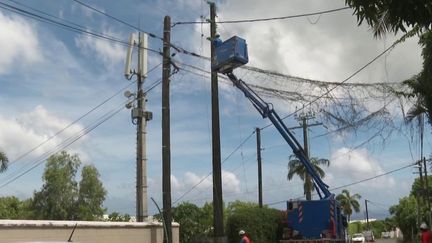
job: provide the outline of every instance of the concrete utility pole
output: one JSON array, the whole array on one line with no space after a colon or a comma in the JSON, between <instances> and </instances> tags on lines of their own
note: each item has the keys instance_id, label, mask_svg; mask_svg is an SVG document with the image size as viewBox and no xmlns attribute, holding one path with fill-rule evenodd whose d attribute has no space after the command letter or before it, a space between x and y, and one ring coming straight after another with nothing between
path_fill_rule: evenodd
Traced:
<instances>
[{"instance_id":1,"label":"concrete utility pole","mask_svg":"<svg viewBox=\"0 0 432 243\"><path fill-rule=\"evenodd\" d=\"M308 124L308 120L314 119L315 118L315 114L311 112L305 112L301 113L297 116L296 117L299 122L301 122L301 126L303 129L303 133L304 149L305 155L309 160L309 152L308 133L308 128L313 126L322 125L322 123ZM306 195L306 200L312 200L312 196L310 191ZM312 181L311 175L307 174L306 177L308 181Z\"/></svg>"},{"instance_id":2,"label":"concrete utility pole","mask_svg":"<svg viewBox=\"0 0 432 243\"><path fill-rule=\"evenodd\" d=\"M146 94L143 92L142 87L144 80L147 76L147 56L148 38L146 33L139 33L138 69L137 96L137 106L138 110L137 127L137 206L137 222L143 222L148 216L147 187L147 173L146 136L147 130L146 132L147 121L151 119L151 114L147 112L145 107L146 101Z\"/></svg>"},{"instance_id":3,"label":"concrete utility pole","mask_svg":"<svg viewBox=\"0 0 432 243\"><path fill-rule=\"evenodd\" d=\"M170 82L171 64L170 57L170 40L171 22L169 16L165 16L164 21L163 48L163 59L162 82L162 161L163 173L162 178L163 200L163 215L166 231L167 239L165 239L165 243L172 243L172 223L171 200L171 181L170 176L171 172L170 149L170 94L169 90Z\"/></svg>"},{"instance_id":4,"label":"concrete utility pole","mask_svg":"<svg viewBox=\"0 0 432 243\"><path fill-rule=\"evenodd\" d=\"M136 96L137 106L133 105L134 101L132 101L125 106L128 108L132 108L131 113L133 124L137 125L137 137L136 162L137 166L136 173L136 219L138 222L142 222L148 217L147 186L147 175L146 167L147 163L146 150L146 131L147 121L152 120L152 113L147 111L146 110L146 95L143 91L142 88L144 81L147 76L147 56L148 38L146 33L139 33L138 42L138 65L137 72L131 70L130 67L132 51L135 42L134 34L131 34L129 42L129 46L126 61L125 75L127 79L131 78L133 74L137 75L137 90L136 94L126 91L124 95L128 98Z\"/></svg>"},{"instance_id":5,"label":"concrete utility pole","mask_svg":"<svg viewBox=\"0 0 432 243\"><path fill-rule=\"evenodd\" d=\"M260 128L257 127L256 130L257 148L257 153L258 171L258 197L259 207L262 208L263 206L263 201L262 182L262 167L261 148L261 141Z\"/></svg>"},{"instance_id":6,"label":"concrete utility pole","mask_svg":"<svg viewBox=\"0 0 432 243\"><path fill-rule=\"evenodd\" d=\"M216 71L211 71L211 89L212 111L212 155L213 177L213 197L214 219L214 243L222 243L226 242L226 237L224 236L223 215L222 181L221 170L221 161L220 138L219 104L218 93L218 77ZM212 41L216 38L216 24L215 20L216 16L216 7L214 2L209 2L210 8L210 25L211 57L211 65L215 65L215 48Z\"/></svg>"}]
</instances>

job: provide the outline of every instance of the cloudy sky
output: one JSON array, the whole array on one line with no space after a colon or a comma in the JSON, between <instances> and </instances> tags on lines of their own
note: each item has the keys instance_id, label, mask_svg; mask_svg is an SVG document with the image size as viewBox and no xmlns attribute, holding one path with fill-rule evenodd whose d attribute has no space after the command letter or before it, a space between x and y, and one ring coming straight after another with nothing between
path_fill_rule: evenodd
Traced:
<instances>
[{"instance_id":1,"label":"cloudy sky","mask_svg":"<svg viewBox=\"0 0 432 243\"><path fill-rule=\"evenodd\" d=\"M40 189L45 158L63 148L72 153L78 153L84 163L96 165L108 194L105 205L109 211L135 214L135 127L131 122L129 110L123 109L126 99L122 94L125 89L135 91L135 82L124 79L123 74L126 47L120 43L83 34L64 27L43 22L4 9L2 4L0 11L0 149L6 152L11 162L8 171L0 175L1 196L15 195L23 199ZM275 21L218 25L218 31L224 40L236 34L247 40L250 61L249 65L307 79L337 82L342 81L379 54L402 35L390 36L376 40L366 25L358 27L351 9L333 13ZM211 118L210 83L207 74L195 70L199 75L181 70L171 78L172 203L187 201L201 205L212 200L211 159ZM329 124L309 128L312 157L327 158L332 161L324 181L332 188L337 188L405 166L420 157L418 134L394 132L384 143L379 139L368 141L370 133L367 129L354 134L327 134ZM257 201L256 147L254 129L268 124L253 108L240 92L225 82L220 83L221 139L224 200ZM170 15L173 23L181 21L199 21L209 17L209 6L204 0L99 1L85 1L97 9L158 36L162 36L163 16ZM70 0L53 1L43 0L28 1L18 0L2 2L71 26L80 26L88 31L124 41L136 30ZM276 208L284 208L283 201L302 196L302 182L297 179L286 181L287 163L291 151L272 126L262 130L264 202ZM290 1L235 0L231 1L216 1L219 21L275 17L303 14L344 7L344 1L294 0ZM420 72L422 60L416 36L399 45L348 81L355 83L400 82ZM408 194L415 175L411 167L379 178L347 187L353 193L358 193L375 204L370 207L370 216L380 218L386 215L388 206L397 203L399 198ZM148 125L148 172L149 196L161 204L161 88L157 86L148 93L147 109L153 112L154 118ZM204 56L209 56L209 27L205 24L177 25L172 29L172 42L176 45ZM240 69L239 76L246 81L274 89L289 88L290 82L271 82L271 77ZM150 52L148 68L157 67L144 82L145 90L161 78L161 56ZM280 115L285 116L303 104L270 97ZM176 61L209 70L208 61L179 53L174 56ZM156 38L149 38L149 49L162 50L162 42ZM393 105L392 120L401 121L400 103ZM431 145L430 136L425 137L425 154L429 154ZM289 127L299 125L292 115L285 120ZM156 208L149 201L149 214L156 213ZM301 131L294 131L297 138L302 142ZM386 101L372 101L376 107ZM318 110L317 119L310 122L321 122ZM331 95L341 94L337 89ZM362 212L355 217L364 217Z\"/></svg>"}]
</instances>

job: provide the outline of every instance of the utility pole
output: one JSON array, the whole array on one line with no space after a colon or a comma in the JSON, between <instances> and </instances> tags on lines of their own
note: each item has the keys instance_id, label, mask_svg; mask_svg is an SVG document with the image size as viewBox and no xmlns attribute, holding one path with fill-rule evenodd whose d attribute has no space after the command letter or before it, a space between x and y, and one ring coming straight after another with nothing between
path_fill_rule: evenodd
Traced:
<instances>
[{"instance_id":1,"label":"utility pole","mask_svg":"<svg viewBox=\"0 0 432 243\"><path fill-rule=\"evenodd\" d=\"M165 16L164 21L163 46L163 59L162 82L162 162L163 172L162 179L163 201L163 217L167 232L166 234L167 238L164 242L168 243L172 243L172 223L171 200L171 182L170 175L171 177L170 144L170 94L169 90L170 84L170 67L171 63L170 58L170 40L171 22L169 16Z\"/></svg>"},{"instance_id":2,"label":"utility pole","mask_svg":"<svg viewBox=\"0 0 432 243\"><path fill-rule=\"evenodd\" d=\"M423 157L423 161L425 177L426 193L427 211L428 215L429 225L432 229L432 214L430 200L429 184L428 181L427 166L426 159L427 158Z\"/></svg>"},{"instance_id":3,"label":"utility pole","mask_svg":"<svg viewBox=\"0 0 432 243\"><path fill-rule=\"evenodd\" d=\"M224 235L223 216L223 208L222 187L221 164L220 135L219 105L218 92L218 79L217 72L212 70L211 73L211 86L212 120L212 151L213 183L213 198L214 220L214 243L223 243L227 241ZM210 27L211 56L211 65L215 65L215 46L212 44L216 37L216 7L214 2L208 2L210 6Z\"/></svg>"},{"instance_id":4,"label":"utility pole","mask_svg":"<svg viewBox=\"0 0 432 243\"><path fill-rule=\"evenodd\" d=\"M370 229L369 221L368 210L368 203L367 205L368 200L366 198L365 202L366 216L367 226L368 232Z\"/></svg>"},{"instance_id":5,"label":"utility pole","mask_svg":"<svg viewBox=\"0 0 432 243\"><path fill-rule=\"evenodd\" d=\"M304 148L305 156L309 159L309 152L308 133L308 128L313 126L322 125L322 123L308 124L308 120L314 119L316 115L312 112L303 112L296 116L296 118L300 123L301 121L301 126L303 129L303 134ZM310 191L306 193L306 200L312 200L312 196ZM309 181L313 183L311 176L308 173L306 176L306 181Z\"/></svg>"},{"instance_id":6,"label":"utility pole","mask_svg":"<svg viewBox=\"0 0 432 243\"><path fill-rule=\"evenodd\" d=\"M139 38L138 65L139 69L138 73L137 92L137 107L139 112L137 128L137 188L137 193L138 215L137 222L143 222L148 215L147 194L147 188L146 165L147 161L146 154L146 133L147 117L144 117L145 113L146 93L145 95L142 89L144 74L146 78L147 68L147 50L144 48L147 48L147 35L143 33L139 33Z\"/></svg>"},{"instance_id":7,"label":"utility pole","mask_svg":"<svg viewBox=\"0 0 432 243\"><path fill-rule=\"evenodd\" d=\"M262 167L261 148L261 143L260 128L257 127L256 130L257 148L257 153L258 171L258 197L259 207L262 208L263 206L263 200L262 181Z\"/></svg>"},{"instance_id":8,"label":"utility pole","mask_svg":"<svg viewBox=\"0 0 432 243\"><path fill-rule=\"evenodd\" d=\"M416 194L417 198L417 202L418 204L422 203L422 198L420 192L422 193L426 190L424 189L423 176L422 160L418 160L420 161L417 161L417 166L414 166L418 168L419 172L418 171L419 177L419 182L420 186L419 189L419 193ZM417 172L414 172L414 174L417 174ZM425 198L424 198L425 200L427 199Z\"/></svg>"},{"instance_id":9,"label":"utility pole","mask_svg":"<svg viewBox=\"0 0 432 243\"><path fill-rule=\"evenodd\" d=\"M130 66L132 55L132 51L135 41L134 34L131 34L129 41L129 48L127 54L126 60L125 75L127 79L131 78L133 74L137 75L137 91L135 95L129 91L125 91L125 96L129 98L136 95L136 108L134 104L134 100L130 102L125 106L128 108L133 108L131 111L131 115L133 124L137 125L137 139L136 162L137 166L136 173L136 218L137 222L143 222L148 216L147 189L147 175L146 136L147 132L146 130L147 124L152 118L152 113L147 111L145 106L147 101L146 96L142 88L144 81L147 76L147 56L148 38L146 33L139 33L138 40L138 72L132 71Z\"/></svg>"},{"instance_id":10,"label":"utility pole","mask_svg":"<svg viewBox=\"0 0 432 243\"><path fill-rule=\"evenodd\" d=\"M421 114L420 119L420 130L421 156L421 160L423 160L424 174L424 185L425 189L424 194L424 198L426 203L427 209L428 218L430 227L432 227L432 214L430 200L429 188L427 170L427 165L425 157L423 155L424 134L424 114Z\"/></svg>"}]
</instances>

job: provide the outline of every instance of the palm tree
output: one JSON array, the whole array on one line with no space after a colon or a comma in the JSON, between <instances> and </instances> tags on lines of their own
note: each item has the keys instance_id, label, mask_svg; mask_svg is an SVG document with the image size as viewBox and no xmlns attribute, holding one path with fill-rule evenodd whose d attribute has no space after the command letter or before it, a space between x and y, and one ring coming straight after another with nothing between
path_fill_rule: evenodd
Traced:
<instances>
[{"instance_id":1,"label":"palm tree","mask_svg":"<svg viewBox=\"0 0 432 243\"><path fill-rule=\"evenodd\" d=\"M345 215L347 215L348 222L350 221L350 217L352 214L354 209L355 212L360 212L360 205L358 201L361 197L359 194L350 195L350 193L348 190L344 189L341 194L337 195L336 200L341 204L342 210Z\"/></svg>"},{"instance_id":2,"label":"palm tree","mask_svg":"<svg viewBox=\"0 0 432 243\"><path fill-rule=\"evenodd\" d=\"M0 152L0 173L5 171L7 169L9 160L8 159L5 153L1 151Z\"/></svg>"},{"instance_id":3,"label":"palm tree","mask_svg":"<svg viewBox=\"0 0 432 243\"><path fill-rule=\"evenodd\" d=\"M414 104L408 112L407 116L407 120L411 121L415 118L419 118L421 114L426 114L428 118L430 126L432 123L432 59L432 31L428 31L423 34L420 38L419 42L423 48L422 52L423 60L423 69L420 73L409 79L403 82L403 84L410 88L410 92L406 93L401 93L405 96L409 98L414 98Z\"/></svg>"},{"instance_id":4,"label":"palm tree","mask_svg":"<svg viewBox=\"0 0 432 243\"><path fill-rule=\"evenodd\" d=\"M311 192L315 190L312 179L302 162L294 155L289 156L288 173L287 177L290 181L295 175L299 176L304 183L304 194L307 200L311 200L312 198ZM311 157L310 161L314 169L317 173L320 178L324 178L325 174L324 170L319 166L323 165L330 166L330 161L326 159L319 159L315 157Z\"/></svg>"}]
</instances>

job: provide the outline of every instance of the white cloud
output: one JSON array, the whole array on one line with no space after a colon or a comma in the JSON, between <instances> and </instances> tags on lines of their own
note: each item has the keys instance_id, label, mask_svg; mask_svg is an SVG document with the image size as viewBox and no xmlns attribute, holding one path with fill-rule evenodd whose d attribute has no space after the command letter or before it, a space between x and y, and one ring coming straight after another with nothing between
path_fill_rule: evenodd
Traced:
<instances>
[{"instance_id":1,"label":"white cloud","mask_svg":"<svg viewBox=\"0 0 432 243\"><path fill-rule=\"evenodd\" d=\"M384 173L385 172L379 163L370 157L367 150L365 149L352 150L348 148L340 148L331 155L328 179L338 184L345 179L348 179L353 182L376 176ZM384 176L376 179L367 181L359 185L367 187L372 186L376 188L393 188L396 184L394 179L390 176Z\"/></svg>"},{"instance_id":2,"label":"white cloud","mask_svg":"<svg viewBox=\"0 0 432 243\"><path fill-rule=\"evenodd\" d=\"M95 16L99 14L95 11L80 4L74 3L71 7L72 14L73 13L78 14L82 14L86 17L88 18L92 18ZM90 4L90 6L102 12L105 12L105 9L101 7L94 4ZM80 13L77 13L78 12Z\"/></svg>"},{"instance_id":3,"label":"white cloud","mask_svg":"<svg viewBox=\"0 0 432 243\"><path fill-rule=\"evenodd\" d=\"M118 44L109 42L110 41L95 38L90 36L82 35L75 38L75 45L82 50L80 51L86 55L91 56L95 55L97 59L98 59L102 62L109 68L124 61L126 51L123 47ZM105 30L107 31L103 31L103 35L110 36L121 36L115 33L110 30Z\"/></svg>"},{"instance_id":4,"label":"white cloud","mask_svg":"<svg viewBox=\"0 0 432 243\"><path fill-rule=\"evenodd\" d=\"M11 118L0 116L0 146L8 155L11 161L28 151L37 146L56 134L59 131L71 123L71 122L56 116L50 113L42 106L37 106L34 110L27 113L22 113L15 118ZM33 154L35 156L39 156L47 152L52 150L64 140L74 135L77 135L84 128L78 124L74 124L67 129L62 133L47 142L42 146L35 150Z\"/></svg>"},{"instance_id":5,"label":"white cloud","mask_svg":"<svg viewBox=\"0 0 432 243\"><path fill-rule=\"evenodd\" d=\"M37 33L34 27L20 17L12 17L5 15L0 11L0 51L1 55L0 62L0 74L11 73L15 67L15 63L19 61L20 65L28 65L41 60L41 53L39 45Z\"/></svg>"},{"instance_id":6,"label":"white cloud","mask_svg":"<svg viewBox=\"0 0 432 243\"><path fill-rule=\"evenodd\" d=\"M243 37L248 41L249 56L251 65L273 70L288 74L305 78L334 81L340 81L365 64L391 44L397 37L390 35L385 39L374 40L372 33L368 31L365 23L358 28L356 18L352 14L352 10L348 9L330 14L322 15L316 24L312 24L305 18L291 19L258 23L247 23L220 27L222 38L228 38L232 35L238 35ZM298 0L288 1L276 0L269 4L264 1L252 0L245 6L244 1L228 1L220 5L219 16L221 20L245 19L262 18L268 16L285 16L298 13L305 13L334 8L342 7L343 3L335 2L331 4L320 1L310 1L306 2ZM399 81L409 77L417 72L421 60L415 38L397 47L386 59L386 64L383 57L350 81L379 82L383 81L389 73L389 81ZM410 63L405 62L403 56L409 57ZM243 10L239 16L239 9Z\"/></svg>"},{"instance_id":7,"label":"white cloud","mask_svg":"<svg viewBox=\"0 0 432 243\"><path fill-rule=\"evenodd\" d=\"M207 198L212 195L212 188L213 184L212 180L212 176L202 175L192 172L188 171L183 174L182 178L178 178L171 174L171 179L172 191L179 195L183 194L189 190L194 187L194 189L191 194L185 197L185 200L187 200L189 196L194 195L193 198L198 199ZM223 189L224 193L240 193L240 181L235 174L231 172L222 170L222 177ZM196 198L196 194L198 192L201 198Z\"/></svg>"},{"instance_id":8,"label":"white cloud","mask_svg":"<svg viewBox=\"0 0 432 243\"><path fill-rule=\"evenodd\" d=\"M171 185L173 190L179 190L183 189L183 187L182 189L183 185L181 185L177 178L173 175L171 175Z\"/></svg>"},{"instance_id":9,"label":"white cloud","mask_svg":"<svg viewBox=\"0 0 432 243\"><path fill-rule=\"evenodd\" d=\"M235 174L228 171L222 171L222 173L223 189L225 193L236 193L240 192L240 181Z\"/></svg>"}]
</instances>

